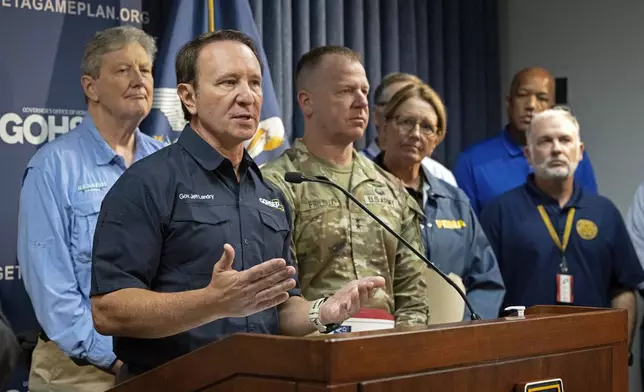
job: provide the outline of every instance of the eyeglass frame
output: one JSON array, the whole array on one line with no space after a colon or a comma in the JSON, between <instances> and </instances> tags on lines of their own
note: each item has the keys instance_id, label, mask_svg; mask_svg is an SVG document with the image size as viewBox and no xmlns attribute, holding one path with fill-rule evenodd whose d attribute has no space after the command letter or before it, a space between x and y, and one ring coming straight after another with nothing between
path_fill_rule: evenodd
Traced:
<instances>
[{"instance_id":1,"label":"eyeglass frame","mask_svg":"<svg viewBox=\"0 0 644 392\"><path fill-rule=\"evenodd\" d=\"M429 131L423 131L424 128L420 125L425 121L414 117L408 116L397 115L393 116L384 117L386 121L393 120L397 128L404 133L408 133L415 129L418 126L421 135L434 136L438 137L440 131L437 126L433 128ZM410 119L414 119L414 125L408 130L406 132L398 122L400 118Z\"/></svg>"}]
</instances>

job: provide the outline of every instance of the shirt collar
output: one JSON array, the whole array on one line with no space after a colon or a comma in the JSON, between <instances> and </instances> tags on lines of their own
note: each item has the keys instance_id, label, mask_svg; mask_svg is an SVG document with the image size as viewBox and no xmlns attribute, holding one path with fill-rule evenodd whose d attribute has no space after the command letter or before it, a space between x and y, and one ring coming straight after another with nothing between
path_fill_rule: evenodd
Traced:
<instances>
[{"instance_id":1,"label":"shirt collar","mask_svg":"<svg viewBox=\"0 0 644 392\"><path fill-rule=\"evenodd\" d=\"M511 137L506 127L501 133L501 140L503 145L508 153L511 157L515 157L524 154L522 146L518 145Z\"/></svg>"},{"instance_id":2,"label":"shirt collar","mask_svg":"<svg viewBox=\"0 0 644 392\"><path fill-rule=\"evenodd\" d=\"M98 130L93 120L89 114L85 114L80 125L86 127L91 137L95 154L94 155L97 165L106 165L112 162L112 161L117 155L113 149L112 149Z\"/></svg>"},{"instance_id":3,"label":"shirt collar","mask_svg":"<svg viewBox=\"0 0 644 392\"><path fill-rule=\"evenodd\" d=\"M433 196L446 197L450 194L449 193L442 182L431 174L427 168L423 165L421 165L421 175L423 175L423 194L426 195L430 190L433 194ZM390 172L388 168L384 165L384 152L381 151L374 159L374 163L375 163L382 168L388 172Z\"/></svg>"},{"instance_id":4,"label":"shirt collar","mask_svg":"<svg viewBox=\"0 0 644 392\"><path fill-rule=\"evenodd\" d=\"M93 143L95 154L94 154L97 165L106 165L111 163L118 155L107 142L100 132L97 128L90 115L86 114L83 119L81 125L87 128ZM135 162L143 158L148 155L151 151L147 151L142 133L137 127L134 132L135 140Z\"/></svg>"},{"instance_id":5,"label":"shirt collar","mask_svg":"<svg viewBox=\"0 0 644 392\"><path fill-rule=\"evenodd\" d=\"M183 130L177 141L192 157L200 166L209 171L215 171L226 158L222 155L190 127L189 123ZM261 176L259 168L250 156L245 149L240 167L240 173L246 168L251 168Z\"/></svg>"},{"instance_id":6,"label":"shirt collar","mask_svg":"<svg viewBox=\"0 0 644 392\"><path fill-rule=\"evenodd\" d=\"M421 164L422 188L421 192L422 194L422 204L418 199L415 194L419 193L411 188L406 188L411 195L424 207L431 192L432 197L446 197L446 191L444 187L440 182L440 181L430 174L428 170ZM386 171L390 173L390 171L384 163L384 153L382 150L374 159L374 163Z\"/></svg>"},{"instance_id":7,"label":"shirt collar","mask_svg":"<svg viewBox=\"0 0 644 392\"><path fill-rule=\"evenodd\" d=\"M428 191L432 192L434 196L443 197L449 197L451 194L447 189L444 183L436 177L423 165L421 165L423 172L425 181L429 187Z\"/></svg>"},{"instance_id":8,"label":"shirt collar","mask_svg":"<svg viewBox=\"0 0 644 392\"><path fill-rule=\"evenodd\" d=\"M554 204L558 205L558 201L537 187L534 181L534 173L528 175L525 186L530 198L538 204L548 205L549 204ZM573 193L570 199L563 208L571 207L580 208L587 206L582 187L581 188L578 184L575 180L574 185Z\"/></svg>"}]
</instances>

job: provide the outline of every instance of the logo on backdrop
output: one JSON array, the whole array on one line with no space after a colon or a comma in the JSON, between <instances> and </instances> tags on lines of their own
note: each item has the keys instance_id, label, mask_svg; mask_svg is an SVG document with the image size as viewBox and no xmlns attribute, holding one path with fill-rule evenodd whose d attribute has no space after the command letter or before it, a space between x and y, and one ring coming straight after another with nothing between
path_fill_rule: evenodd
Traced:
<instances>
[{"instance_id":1,"label":"logo on backdrop","mask_svg":"<svg viewBox=\"0 0 644 392\"><path fill-rule=\"evenodd\" d=\"M245 142L245 146L247 149L249 154L254 158L265 151L272 151L277 149L283 145L285 137L285 131L283 123L279 117L270 117L260 122L257 131L251 140Z\"/></svg>"},{"instance_id":2,"label":"logo on backdrop","mask_svg":"<svg viewBox=\"0 0 644 392\"><path fill-rule=\"evenodd\" d=\"M122 7L118 7L111 5L104 5L81 1L63 0L1 0L0 5L1 7L22 9L43 12L48 12L69 15L83 16L91 18L110 20L141 24L148 24L151 20L148 12L137 9Z\"/></svg>"},{"instance_id":3,"label":"logo on backdrop","mask_svg":"<svg viewBox=\"0 0 644 392\"><path fill-rule=\"evenodd\" d=\"M22 280L22 276L21 274L20 267L17 263L16 265L10 265L0 266L0 281L5 280Z\"/></svg>"},{"instance_id":4,"label":"logo on backdrop","mask_svg":"<svg viewBox=\"0 0 644 392\"><path fill-rule=\"evenodd\" d=\"M177 88L154 88L152 109L158 109L167 119L172 130L176 132L181 132L187 123L184 117L180 99L177 93Z\"/></svg>"},{"instance_id":5,"label":"logo on backdrop","mask_svg":"<svg viewBox=\"0 0 644 392\"><path fill-rule=\"evenodd\" d=\"M39 145L53 140L58 136L63 134L74 128L82 122L85 111L81 110L48 108L43 108L23 107L20 113L5 113L0 115L0 141L7 144L26 144Z\"/></svg>"}]
</instances>

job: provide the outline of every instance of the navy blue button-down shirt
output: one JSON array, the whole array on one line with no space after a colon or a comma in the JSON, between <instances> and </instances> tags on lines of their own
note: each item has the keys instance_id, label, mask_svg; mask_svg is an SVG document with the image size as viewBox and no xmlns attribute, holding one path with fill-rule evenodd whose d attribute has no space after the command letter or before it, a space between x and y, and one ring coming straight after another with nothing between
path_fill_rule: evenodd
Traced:
<instances>
[{"instance_id":1,"label":"navy blue button-down shirt","mask_svg":"<svg viewBox=\"0 0 644 392\"><path fill-rule=\"evenodd\" d=\"M507 130L503 130L499 135L468 148L459 157L454 169L454 174L459 186L468 196L477 215L479 215L486 204L498 196L525 183L526 176L533 172L524 154L522 147L512 140ZM588 155L585 151L575 173L575 180L589 193L597 193L597 186L592 166Z\"/></svg>"},{"instance_id":2,"label":"navy blue button-down shirt","mask_svg":"<svg viewBox=\"0 0 644 392\"><path fill-rule=\"evenodd\" d=\"M231 162L222 156L187 125L176 143L165 148L132 166L116 183L105 197L95 233L92 263L92 296L127 288L138 288L161 292L175 292L205 288L211 280L214 265L221 256L225 242L231 244L235 250L234 270L245 270L273 258L283 258L290 264L290 212L283 201L283 195L263 180L259 169L246 152L241 163L238 182ZM114 338L115 353L127 365L129 371L136 374L148 370L232 333L245 332L276 334L280 332L278 308L272 308L247 317L220 319L183 333L159 339ZM289 293L299 296L299 287Z\"/></svg>"},{"instance_id":3,"label":"navy blue button-down shirt","mask_svg":"<svg viewBox=\"0 0 644 392\"><path fill-rule=\"evenodd\" d=\"M644 279L644 274L620 213L611 201L602 196L591 194L577 184L570 201L561 209L557 201L534 186L532 174L525 184L506 193L490 203L481 213L481 223L496 254L506 288L503 306L530 306L540 304L556 304L556 275L561 272L560 265L562 258L561 251L554 243L537 209L537 205L543 205L561 241L570 207L576 209L570 237L565 253L569 273L573 279L572 292L574 306L610 307L614 290L635 289Z\"/></svg>"}]
</instances>

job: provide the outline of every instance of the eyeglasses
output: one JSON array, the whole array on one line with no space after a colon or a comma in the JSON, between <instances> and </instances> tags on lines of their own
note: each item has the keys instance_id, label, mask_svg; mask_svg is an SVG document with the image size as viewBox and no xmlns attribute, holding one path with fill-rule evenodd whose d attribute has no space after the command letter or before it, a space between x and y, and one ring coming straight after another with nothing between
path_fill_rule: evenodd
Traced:
<instances>
[{"instance_id":1,"label":"eyeglasses","mask_svg":"<svg viewBox=\"0 0 644 392\"><path fill-rule=\"evenodd\" d=\"M393 119L396 125L401 132L408 133L415 129L416 125L419 125L420 132L425 135L430 136L437 135L438 131L433 125L425 121L417 119L413 117L401 116L394 116L389 120Z\"/></svg>"}]
</instances>

